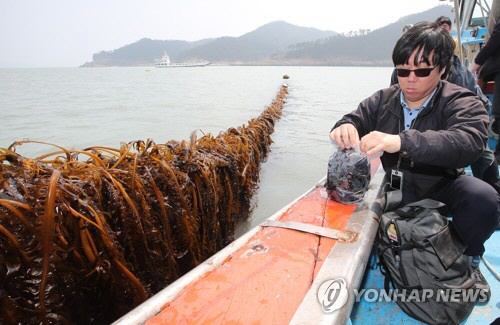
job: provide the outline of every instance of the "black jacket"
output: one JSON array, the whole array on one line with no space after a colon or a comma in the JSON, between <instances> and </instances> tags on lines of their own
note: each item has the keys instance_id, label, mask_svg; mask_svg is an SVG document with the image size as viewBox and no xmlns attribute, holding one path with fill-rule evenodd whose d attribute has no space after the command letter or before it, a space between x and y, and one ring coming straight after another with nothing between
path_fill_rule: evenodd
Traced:
<instances>
[{"instance_id":1,"label":"black jacket","mask_svg":"<svg viewBox=\"0 0 500 325\"><path fill-rule=\"evenodd\" d=\"M445 81L440 81L436 92L426 108L421 111L415 120L413 129L405 131L403 126L404 120L403 110L400 101L400 89L398 85L378 91L370 97L361 102L356 110L346 115L335 124L334 128L345 123L352 123L358 131L360 138L372 131L378 131L391 134L399 134L401 138L401 149L399 153L383 153L381 160L386 173L396 167L399 157L401 157L401 168L405 174L404 185L406 191L413 191L417 197L427 197L448 179L457 176L462 168L476 160L486 146L487 140L488 114L482 104L474 94L463 88Z\"/></svg>"},{"instance_id":2,"label":"black jacket","mask_svg":"<svg viewBox=\"0 0 500 325\"><path fill-rule=\"evenodd\" d=\"M482 48L475 58L475 63L483 66L480 72L481 77L486 80L493 80L495 74L500 72L500 21L494 27L491 36L487 42Z\"/></svg>"}]
</instances>

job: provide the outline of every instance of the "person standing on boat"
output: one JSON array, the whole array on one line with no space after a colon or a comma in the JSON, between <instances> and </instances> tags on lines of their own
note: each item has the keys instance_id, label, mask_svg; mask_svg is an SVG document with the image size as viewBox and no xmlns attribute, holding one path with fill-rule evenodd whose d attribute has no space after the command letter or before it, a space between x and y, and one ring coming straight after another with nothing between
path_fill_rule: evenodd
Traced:
<instances>
[{"instance_id":1,"label":"person standing on boat","mask_svg":"<svg viewBox=\"0 0 500 325\"><path fill-rule=\"evenodd\" d=\"M350 148L359 144L361 151L370 155L382 152L381 161L386 174L403 174L402 183L403 205L428 198L446 203L452 216L455 227L468 247L465 253L471 257L477 288L489 293L489 286L479 270L480 255L484 253L484 243L498 226L500 197L493 187L480 179L465 175L462 168L475 161L486 147L489 118L485 108L473 93L464 88L443 80L450 68L454 49L454 42L451 35L434 22L418 23L398 40L393 50L392 59L396 69L399 84L378 91L360 103L357 109L343 117L332 129L329 137L341 147Z\"/></svg>"},{"instance_id":2,"label":"person standing on boat","mask_svg":"<svg viewBox=\"0 0 500 325\"><path fill-rule=\"evenodd\" d=\"M475 93L479 98L488 112L491 110L491 104L487 97L483 93L480 87L475 81L473 74L464 66L459 58L454 53L452 60L449 73L447 75L446 80L450 82L463 87ZM498 171L498 164L493 151L486 147L477 160L471 163L472 174L476 177L484 181L493 186L498 193L500 193L500 181ZM434 21L451 35L452 24L451 19L446 16L441 16ZM396 71L395 69L391 77L391 85L398 83L398 80Z\"/></svg>"},{"instance_id":3,"label":"person standing on boat","mask_svg":"<svg viewBox=\"0 0 500 325\"><path fill-rule=\"evenodd\" d=\"M494 90L493 94L494 98L493 103L493 109L492 114L495 119L495 123L493 123L494 131L495 133L500 134L500 61L500 22L497 22L493 30L490 38L477 55L474 62L475 62L471 70L473 74L479 74L484 81L494 81ZM495 151L495 156L500 159L500 141L499 139Z\"/></svg>"}]
</instances>

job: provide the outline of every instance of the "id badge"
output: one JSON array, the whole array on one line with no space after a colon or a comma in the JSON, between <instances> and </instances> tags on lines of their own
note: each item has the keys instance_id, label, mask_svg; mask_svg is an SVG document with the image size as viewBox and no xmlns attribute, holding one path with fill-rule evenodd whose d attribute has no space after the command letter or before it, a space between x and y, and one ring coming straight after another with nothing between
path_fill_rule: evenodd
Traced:
<instances>
[{"instance_id":1,"label":"id badge","mask_svg":"<svg viewBox=\"0 0 500 325\"><path fill-rule=\"evenodd\" d=\"M403 183L403 172L396 170L392 169L394 170L391 170L391 180L390 184L391 188L396 189L398 189L402 191Z\"/></svg>"}]
</instances>

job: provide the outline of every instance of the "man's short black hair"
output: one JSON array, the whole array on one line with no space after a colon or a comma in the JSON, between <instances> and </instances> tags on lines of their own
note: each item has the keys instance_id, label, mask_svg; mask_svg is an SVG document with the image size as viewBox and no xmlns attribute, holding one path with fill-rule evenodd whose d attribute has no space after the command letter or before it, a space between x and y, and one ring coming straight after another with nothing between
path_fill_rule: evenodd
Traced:
<instances>
[{"instance_id":1,"label":"man's short black hair","mask_svg":"<svg viewBox=\"0 0 500 325\"><path fill-rule=\"evenodd\" d=\"M449 71L454 51L455 44L450 34L442 28L435 22L422 22L415 25L400 37L393 50L392 59L395 66L407 64L412 53L417 50L413 64L417 66L419 64L418 60L421 54L423 60L430 66L439 66L439 70L445 69L445 72L441 78L446 78ZM430 57L433 53L433 62L430 62Z\"/></svg>"},{"instance_id":2,"label":"man's short black hair","mask_svg":"<svg viewBox=\"0 0 500 325\"><path fill-rule=\"evenodd\" d=\"M452 24L451 19L449 17L445 16L441 16L437 18L435 22L440 26L443 26L441 25L446 24L450 26L451 28Z\"/></svg>"}]
</instances>

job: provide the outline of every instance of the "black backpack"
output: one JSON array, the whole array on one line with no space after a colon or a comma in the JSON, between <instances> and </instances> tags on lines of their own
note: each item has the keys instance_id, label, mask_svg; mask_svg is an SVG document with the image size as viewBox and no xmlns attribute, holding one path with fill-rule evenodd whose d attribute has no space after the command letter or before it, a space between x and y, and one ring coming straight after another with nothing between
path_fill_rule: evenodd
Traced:
<instances>
[{"instance_id":1,"label":"black backpack","mask_svg":"<svg viewBox=\"0 0 500 325\"><path fill-rule=\"evenodd\" d=\"M418 320L431 324L458 324L466 318L471 313L476 301L487 301L483 293L475 289L475 281L473 277L468 256L463 254L466 247L460 239L453 226L439 211L445 208L444 204L430 199L426 199L383 214L380 221L377 238L377 249L381 262L382 270L385 275L385 291L388 296L392 292L392 297L406 314Z\"/></svg>"}]
</instances>

